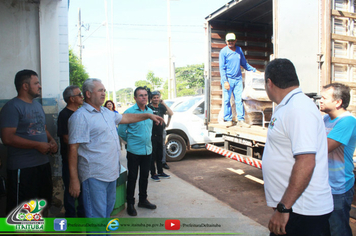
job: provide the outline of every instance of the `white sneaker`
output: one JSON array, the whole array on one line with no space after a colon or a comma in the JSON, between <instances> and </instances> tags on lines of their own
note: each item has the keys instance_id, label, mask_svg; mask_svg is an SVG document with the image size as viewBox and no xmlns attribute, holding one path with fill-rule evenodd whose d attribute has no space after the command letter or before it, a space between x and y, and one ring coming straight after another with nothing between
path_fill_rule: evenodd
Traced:
<instances>
[{"instance_id":1,"label":"white sneaker","mask_svg":"<svg viewBox=\"0 0 356 236\"><path fill-rule=\"evenodd\" d=\"M249 124L245 123L245 121L244 120L240 120L239 122L238 120L238 126L246 128L250 128L252 126Z\"/></svg>"},{"instance_id":2,"label":"white sneaker","mask_svg":"<svg viewBox=\"0 0 356 236\"><path fill-rule=\"evenodd\" d=\"M224 125L227 126L232 126L233 124L233 122L231 121L224 121Z\"/></svg>"}]
</instances>

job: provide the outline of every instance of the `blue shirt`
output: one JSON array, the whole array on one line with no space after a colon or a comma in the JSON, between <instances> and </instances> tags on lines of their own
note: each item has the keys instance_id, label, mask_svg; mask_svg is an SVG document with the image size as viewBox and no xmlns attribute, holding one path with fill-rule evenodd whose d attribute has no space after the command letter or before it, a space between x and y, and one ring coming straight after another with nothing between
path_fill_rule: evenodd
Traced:
<instances>
[{"instance_id":1,"label":"blue shirt","mask_svg":"<svg viewBox=\"0 0 356 236\"><path fill-rule=\"evenodd\" d=\"M136 123L126 124L119 124L119 135L123 140L127 142L127 151L136 155L150 155L152 152L152 146L151 139L153 122L150 118ZM137 104L136 104L124 111L124 114L130 113L137 114L141 114L148 113L153 114L152 110L146 106L144 112L139 108Z\"/></svg>"},{"instance_id":2,"label":"blue shirt","mask_svg":"<svg viewBox=\"0 0 356 236\"><path fill-rule=\"evenodd\" d=\"M117 179L120 174L120 168L119 157L121 151L119 139L116 128L116 125L122 120L122 115L111 111L107 108L101 107L99 111L87 103L84 102L83 106L76 111L68 120L69 138L69 144L79 144L78 151L78 170L79 178L81 182L89 178L94 178L106 182L111 182Z\"/></svg>"},{"instance_id":3,"label":"blue shirt","mask_svg":"<svg viewBox=\"0 0 356 236\"><path fill-rule=\"evenodd\" d=\"M324 115L324 121L326 129L327 137L341 143L341 145L329 153L328 157L329 167L329 183L332 189L332 194L342 194L346 192L351 189L354 185L354 176L353 171L354 167L353 160L353 154L355 150L356 140L356 118L352 116L350 112L344 112L343 114L333 120L332 121L329 115Z\"/></svg>"},{"instance_id":4,"label":"blue shirt","mask_svg":"<svg viewBox=\"0 0 356 236\"><path fill-rule=\"evenodd\" d=\"M219 64L221 81L222 85L223 83L228 81L227 78L234 79L242 79L242 76L240 66L241 66L247 70L247 71L251 71L256 72L256 69L247 63L247 62L241 48L237 46L235 51L233 51L227 46L220 51L219 58Z\"/></svg>"}]
</instances>

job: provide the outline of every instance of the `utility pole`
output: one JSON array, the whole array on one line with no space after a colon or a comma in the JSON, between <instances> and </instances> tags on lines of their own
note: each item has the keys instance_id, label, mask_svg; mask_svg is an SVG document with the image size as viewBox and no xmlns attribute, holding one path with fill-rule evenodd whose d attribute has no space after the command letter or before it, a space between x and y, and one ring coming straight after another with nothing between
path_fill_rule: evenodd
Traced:
<instances>
[{"instance_id":1,"label":"utility pole","mask_svg":"<svg viewBox=\"0 0 356 236\"><path fill-rule=\"evenodd\" d=\"M111 66L112 70L113 88L113 101L115 105L116 106L117 106L116 89L115 77L114 68L115 70L114 61L114 26L114 9L113 0L111 0Z\"/></svg>"},{"instance_id":2,"label":"utility pole","mask_svg":"<svg viewBox=\"0 0 356 236\"><path fill-rule=\"evenodd\" d=\"M105 15L107 24L106 25L106 37L107 55L107 73L108 85L109 87L111 76L111 64L110 47L111 45L109 35L109 28L108 13L107 0L105 0L104 4L105 8ZM109 88L107 89L108 99L110 99L110 90ZM116 107L116 104L115 105Z\"/></svg>"},{"instance_id":3,"label":"utility pole","mask_svg":"<svg viewBox=\"0 0 356 236\"><path fill-rule=\"evenodd\" d=\"M172 66L171 49L171 29L170 12L170 0L167 0L167 15L168 33L168 58L169 68L168 85L168 98L171 99L173 98L172 93Z\"/></svg>"},{"instance_id":4,"label":"utility pole","mask_svg":"<svg viewBox=\"0 0 356 236\"><path fill-rule=\"evenodd\" d=\"M176 98L177 96L176 91L177 93L176 84L175 68L175 58L173 55L172 61L173 73L172 78L173 76L172 83L172 98Z\"/></svg>"},{"instance_id":5,"label":"utility pole","mask_svg":"<svg viewBox=\"0 0 356 236\"><path fill-rule=\"evenodd\" d=\"M81 15L81 8L78 8L78 31L79 47L79 53L80 57L79 55L80 62L82 65L82 37L81 30L82 26Z\"/></svg>"}]
</instances>

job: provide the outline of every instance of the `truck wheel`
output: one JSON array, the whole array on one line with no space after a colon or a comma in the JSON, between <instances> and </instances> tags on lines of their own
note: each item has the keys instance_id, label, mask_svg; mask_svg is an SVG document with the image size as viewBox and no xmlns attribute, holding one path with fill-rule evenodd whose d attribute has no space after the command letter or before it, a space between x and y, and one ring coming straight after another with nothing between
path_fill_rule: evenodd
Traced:
<instances>
[{"instance_id":1,"label":"truck wheel","mask_svg":"<svg viewBox=\"0 0 356 236\"><path fill-rule=\"evenodd\" d=\"M166 149L166 157L167 161L173 162L176 161L180 161L185 156L186 150L186 144L184 139L180 136L176 134L170 134L167 136Z\"/></svg>"}]
</instances>

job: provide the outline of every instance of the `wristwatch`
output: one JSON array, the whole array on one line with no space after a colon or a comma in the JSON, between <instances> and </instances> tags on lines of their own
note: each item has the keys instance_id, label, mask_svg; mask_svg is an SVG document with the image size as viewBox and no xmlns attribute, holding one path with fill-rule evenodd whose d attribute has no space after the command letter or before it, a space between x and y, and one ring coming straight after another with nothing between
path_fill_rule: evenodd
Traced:
<instances>
[{"instance_id":1,"label":"wristwatch","mask_svg":"<svg viewBox=\"0 0 356 236\"><path fill-rule=\"evenodd\" d=\"M287 209L283 203L278 203L277 208L278 212L283 213L290 213L292 212L292 208L288 209Z\"/></svg>"}]
</instances>

